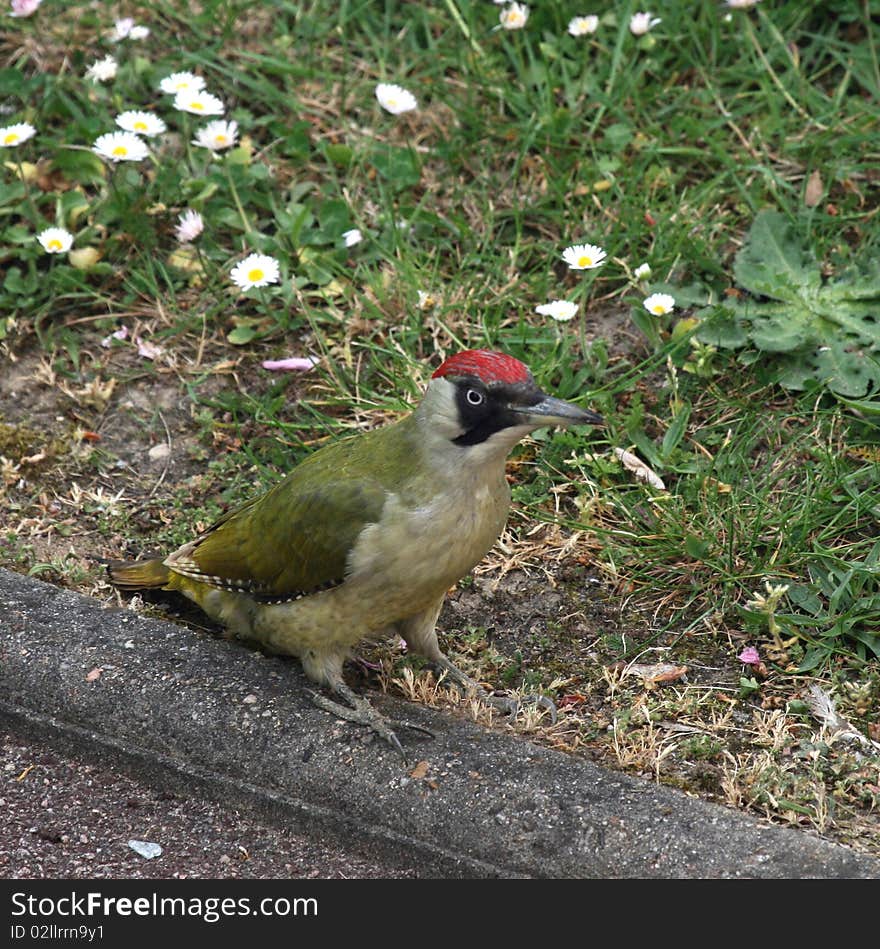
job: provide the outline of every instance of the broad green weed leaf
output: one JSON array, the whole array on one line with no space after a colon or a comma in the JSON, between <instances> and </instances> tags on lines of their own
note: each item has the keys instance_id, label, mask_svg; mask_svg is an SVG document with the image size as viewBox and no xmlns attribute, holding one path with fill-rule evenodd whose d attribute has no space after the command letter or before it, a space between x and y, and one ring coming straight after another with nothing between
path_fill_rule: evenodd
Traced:
<instances>
[{"instance_id":1,"label":"broad green weed leaf","mask_svg":"<svg viewBox=\"0 0 880 949\"><path fill-rule=\"evenodd\" d=\"M421 174L420 164L416 153L410 149L384 145L376 147L370 155L370 162L379 174L384 178L398 191L418 184Z\"/></svg>"},{"instance_id":2,"label":"broad green weed leaf","mask_svg":"<svg viewBox=\"0 0 880 949\"><path fill-rule=\"evenodd\" d=\"M739 358L745 364L761 363L758 368L783 387L800 390L814 385L824 387L843 399L860 399L880 390L880 264L873 260L862 268L846 271L836 279L823 284L819 266L787 217L769 210L758 214L733 267L737 281L752 295L700 310L702 324L696 334L699 341L723 348L743 350Z\"/></svg>"},{"instance_id":3,"label":"broad green weed leaf","mask_svg":"<svg viewBox=\"0 0 880 949\"><path fill-rule=\"evenodd\" d=\"M749 339L746 329L736 317L734 310L730 307L723 305L715 305L698 312L702 322L696 334L696 338L703 343L726 349L735 349L745 346Z\"/></svg>"},{"instance_id":4,"label":"broad green weed leaf","mask_svg":"<svg viewBox=\"0 0 880 949\"><path fill-rule=\"evenodd\" d=\"M803 246L788 218L778 212L763 211L756 216L744 246L736 256L734 274L738 284L753 294L784 300L803 298L820 287L821 275L812 253Z\"/></svg>"},{"instance_id":5,"label":"broad green weed leaf","mask_svg":"<svg viewBox=\"0 0 880 949\"><path fill-rule=\"evenodd\" d=\"M796 311L793 304L758 304L746 301L737 308L740 319L751 323L751 341L758 348L766 352L789 352L814 341L816 337L810 330L809 315Z\"/></svg>"},{"instance_id":6,"label":"broad green weed leaf","mask_svg":"<svg viewBox=\"0 0 880 949\"><path fill-rule=\"evenodd\" d=\"M872 356L866 351L855 348L848 348L843 341L833 341L830 345L821 347L808 358L808 362L813 368L813 376L821 381L834 392L850 399L865 395L869 388L880 388L880 365L877 352Z\"/></svg>"}]
</instances>

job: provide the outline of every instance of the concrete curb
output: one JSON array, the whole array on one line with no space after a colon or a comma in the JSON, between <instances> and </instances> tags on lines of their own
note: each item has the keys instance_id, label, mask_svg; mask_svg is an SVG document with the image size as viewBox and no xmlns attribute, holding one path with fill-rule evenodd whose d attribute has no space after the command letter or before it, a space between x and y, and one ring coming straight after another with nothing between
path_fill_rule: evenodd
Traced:
<instances>
[{"instance_id":1,"label":"concrete curb","mask_svg":"<svg viewBox=\"0 0 880 949\"><path fill-rule=\"evenodd\" d=\"M535 745L515 736L486 731L461 719L380 695L370 697L391 719L412 721L437 733L435 741L400 732L412 760L429 762L424 779L412 779L396 754L356 726L339 722L313 706L306 695L308 684L295 661L267 656L237 644L116 609L105 609L97 601L0 569L0 715L15 729L77 747L83 753L126 766L144 778L168 786L195 788L220 800L255 809L302 832L333 839L353 850L421 864L424 876L457 877L653 878L880 878L880 861L802 832L763 825L751 818Z\"/></svg>"}]
</instances>

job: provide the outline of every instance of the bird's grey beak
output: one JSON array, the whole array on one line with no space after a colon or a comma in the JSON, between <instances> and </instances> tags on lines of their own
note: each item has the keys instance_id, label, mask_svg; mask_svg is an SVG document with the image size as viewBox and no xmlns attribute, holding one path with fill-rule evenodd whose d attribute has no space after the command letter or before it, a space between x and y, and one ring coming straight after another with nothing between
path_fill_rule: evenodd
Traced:
<instances>
[{"instance_id":1,"label":"bird's grey beak","mask_svg":"<svg viewBox=\"0 0 880 949\"><path fill-rule=\"evenodd\" d=\"M583 424L598 425L605 424L602 416L568 402L545 395L538 403L529 406L519 405L509 405L510 410L523 417L524 423L530 423L538 427L559 425L566 426Z\"/></svg>"}]
</instances>

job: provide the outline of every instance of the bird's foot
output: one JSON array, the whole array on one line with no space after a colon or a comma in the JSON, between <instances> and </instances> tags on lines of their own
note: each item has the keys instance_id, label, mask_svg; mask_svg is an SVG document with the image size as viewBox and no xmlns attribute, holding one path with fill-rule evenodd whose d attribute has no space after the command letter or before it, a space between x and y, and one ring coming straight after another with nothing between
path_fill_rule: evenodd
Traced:
<instances>
[{"instance_id":1,"label":"bird's foot","mask_svg":"<svg viewBox=\"0 0 880 949\"><path fill-rule=\"evenodd\" d=\"M336 702L317 692L312 692L311 697L314 704L340 718L366 726L393 747L406 762L406 754L390 723L375 709L367 699L359 695L343 683L336 683L331 686L334 693L347 704L344 705ZM408 721L401 721L394 724L425 734L432 738L437 737L429 729Z\"/></svg>"},{"instance_id":2,"label":"bird's foot","mask_svg":"<svg viewBox=\"0 0 880 949\"><path fill-rule=\"evenodd\" d=\"M549 714L552 724L557 722L557 709L552 700L547 696L532 694L518 698L514 696L498 696L490 694L478 683L456 667L446 656L433 663L438 672L445 675L454 686L466 697L472 695L506 715L515 715L523 705L535 705L546 710Z\"/></svg>"}]
</instances>

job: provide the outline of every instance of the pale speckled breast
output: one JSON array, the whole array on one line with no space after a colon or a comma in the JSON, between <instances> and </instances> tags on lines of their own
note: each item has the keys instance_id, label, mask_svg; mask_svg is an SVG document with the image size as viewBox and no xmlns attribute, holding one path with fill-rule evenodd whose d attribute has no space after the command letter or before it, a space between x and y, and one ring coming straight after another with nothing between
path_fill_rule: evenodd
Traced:
<instances>
[{"instance_id":1,"label":"pale speckled breast","mask_svg":"<svg viewBox=\"0 0 880 949\"><path fill-rule=\"evenodd\" d=\"M499 536L506 522L509 506L509 489L505 480L491 489L484 484L477 487L464 483L461 489L419 508L409 510L396 496L390 495L380 522L365 529L352 552L348 584L359 589L367 598L377 594L394 613L404 607L410 615L434 601L452 586L486 555Z\"/></svg>"}]
</instances>

